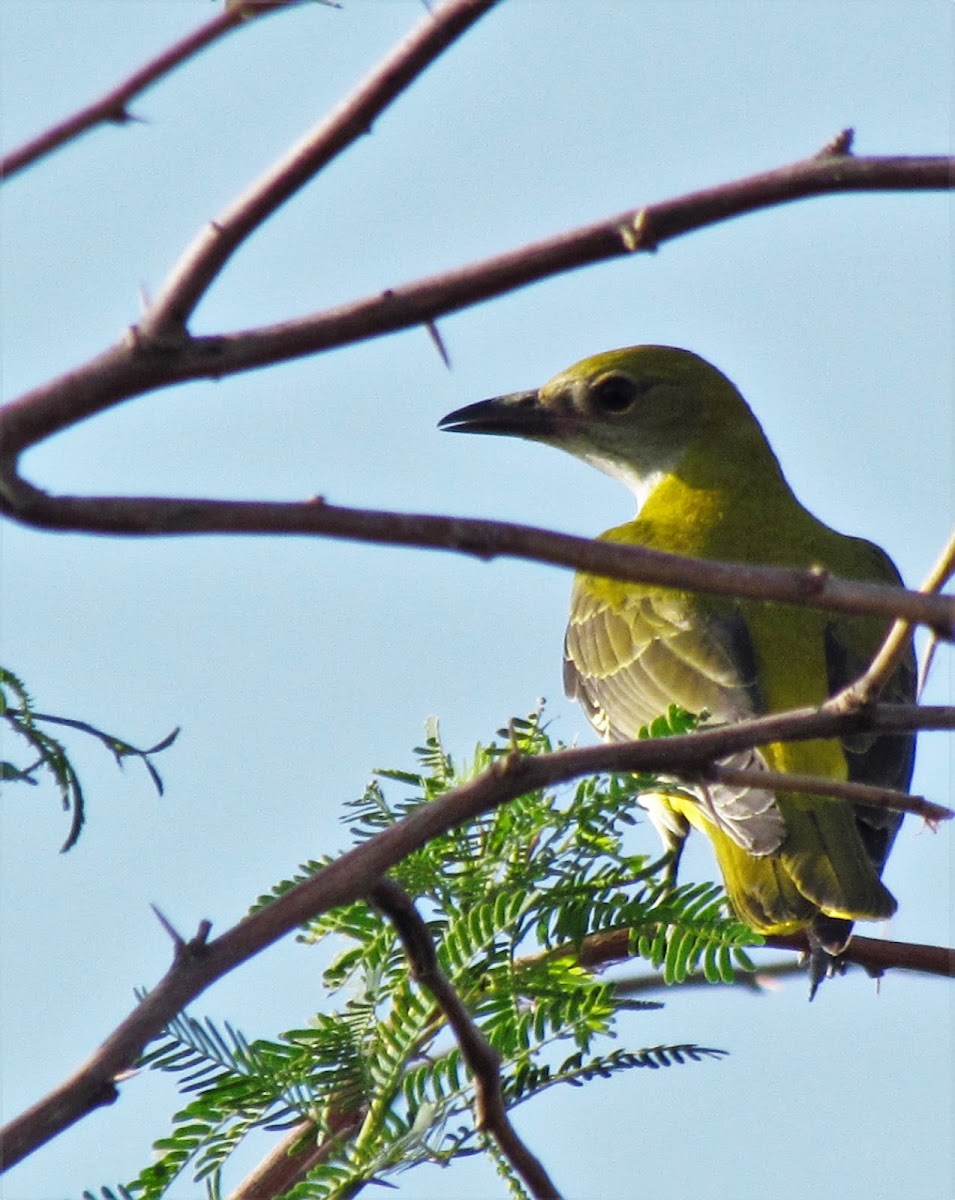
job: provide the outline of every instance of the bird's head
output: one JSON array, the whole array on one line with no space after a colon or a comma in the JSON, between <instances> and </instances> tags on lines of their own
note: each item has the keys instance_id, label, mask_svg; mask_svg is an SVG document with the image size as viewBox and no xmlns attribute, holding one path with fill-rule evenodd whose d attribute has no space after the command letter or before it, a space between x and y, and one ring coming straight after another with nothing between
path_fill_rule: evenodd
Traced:
<instances>
[{"instance_id":1,"label":"bird's head","mask_svg":"<svg viewBox=\"0 0 955 1200\"><path fill-rule=\"evenodd\" d=\"M705 360L686 350L662 346L637 346L598 354L574 364L537 389L500 396L463 407L443 417L438 427L448 431L516 436L561 448L624 482L642 503L654 486L669 473L678 472L692 450L704 449L704 456L716 463L751 461L756 449L761 457L768 448L757 421L732 383Z\"/></svg>"}]
</instances>

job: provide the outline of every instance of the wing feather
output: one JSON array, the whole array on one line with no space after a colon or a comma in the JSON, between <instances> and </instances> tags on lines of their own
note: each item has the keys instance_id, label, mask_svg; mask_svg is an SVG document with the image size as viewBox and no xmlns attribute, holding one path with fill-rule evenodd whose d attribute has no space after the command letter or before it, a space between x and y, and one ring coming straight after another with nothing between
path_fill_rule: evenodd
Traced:
<instances>
[{"instance_id":1,"label":"wing feather","mask_svg":"<svg viewBox=\"0 0 955 1200\"><path fill-rule=\"evenodd\" d=\"M564 682L568 696L581 702L594 728L607 740L636 739L640 730L674 703L691 712L708 712L708 722L718 724L745 719L759 710L752 648L742 618L734 614L711 617L693 597L674 593L630 593L622 607L601 599L583 583L576 584L565 644ZM772 792L715 784L700 793L700 811L748 853L758 856L775 853L786 836L786 826ZM757 767L765 765L757 751L745 751L724 760L733 766Z\"/></svg>"}]
</instances>

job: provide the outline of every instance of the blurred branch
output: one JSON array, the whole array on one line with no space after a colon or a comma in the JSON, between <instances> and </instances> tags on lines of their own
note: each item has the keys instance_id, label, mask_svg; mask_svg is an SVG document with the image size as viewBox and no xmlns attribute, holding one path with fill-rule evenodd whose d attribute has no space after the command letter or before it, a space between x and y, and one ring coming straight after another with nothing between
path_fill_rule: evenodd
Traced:
<instances>
[{"instance_id":1,"label":"blurred branch","mask_svg":"<svg viewBox=\"0 0 955 1200\"><path fill-rule=\"evenodd\" d=\"M412 977L429 992L442 1012L458 1043L463 1059L474 1078L476 1126L493 1137L503 1155L536 1200L559 1200L559 1194L542 1164L523 1142L510 1122L504 1101L500 1073L500 1057L471 1018L456 990L441 970L429 930L406 892L390 879L380 880L371 891L370 899L391 921L402 943L411 967Z\"/></svg>"},{"instance_id":2,"label":"blurred branch","mask_svg":"<svg viewBox=\"0 0 955 1200\"><path fill-rule=\"evenodd\" d=\"M230 7L164 51L103 96L0 158L0 180L6 181L13 175L100 124L125 124L137 120L128 108L129 102L161 78L237 27L257 17L299 4L302 0L247 0L242 4Z\"/></svg>"},{"instance_id":3,"label":"blurred branch","mask_svg":"<svg viewBox=\"0 0 955 1200\"><path fill-rule=\"evenodd\" d=\"M931 595L887 585L838 579L824 570L770 567L689 559L648 548L599 541L523 525L479 519L349 508L327 504L320 498L302 502L234 501L191 498L50 496L19 478L0 475L0 487L7 482L7 498L0 505L11 517L34 527L159 537L203 533L315 535L378 544L449 550L482 558L511 557L553 564L608 577L732 596L773 600L840 612L887 617L900 616L931 627L941 638L955 638L955 598Z\"/></svg>"},{"instance_id":4,"label":"blurred branch","mask_svg":"<svg viewBox=\"0 0 955 1200\"><path fill-rule=\"evenodd\" d=\"M246 1178L229 1195L228 1200L274 1200L284 1195L312 1169L325 1161L343 1140L352 1138L360 1129L364 1115L359 1109L342 1115L335 1120L334 1127L322 1140L318 1140L319 1128L315 1121L307 1120L297 1125L273 1147Z\"/></svg>"},{"instance_id":5,"label":"blurred branch","mask_svg":"<svg viewBox=\"0 0 955 1200\"><path fill-rule=\"evenodd\" d=\"M757 966L753 973L739 971L732 982L716 983L701 970L688 973L678 984L668 984L660 972L643 972L624 978L614 978L613 983L615 993L622 996L641 996L654 992L672 993L675 988L682 990L689 989L719 987L761 995L773 989L776 980L792 977L805 978L805 966L797 959L787 959L782 961Z\"/></svg>"},{"instance_id":6,"label":"blurred branch","mask_svg":"<svg viewBox=\"0 0 955 1200\"><path fill-rule=\"evenodd\" d=\"M174 961L162 980L72 1076L1 1131L5 1168L13 1165L93 1110L118 1098L118 1083L128 1075L144 1049L184 1007L218 979L298 927L331 908L368 896L385 872L434 837L526 793L594 773L613 771L665 771L679 765L700 767L731 752L766 743L838 736L852 732L955 727L955 709L876 704L858 712L838 713L826 708L795 711L683 736L571 749L532 757L511 753L477 778L420 807L388 829L340 856L320 871L209 942L207 922L189 942L174 935ZM873 967L898 966L939 974L952 974L955 953L938 947L914 947L855 938L847 957ZM598 938L580 960L585 967L626 956L626 931L613 956L596 958ZM773 945L800 949L800 939L767 939Z\"/></svg>"}]
</instances>

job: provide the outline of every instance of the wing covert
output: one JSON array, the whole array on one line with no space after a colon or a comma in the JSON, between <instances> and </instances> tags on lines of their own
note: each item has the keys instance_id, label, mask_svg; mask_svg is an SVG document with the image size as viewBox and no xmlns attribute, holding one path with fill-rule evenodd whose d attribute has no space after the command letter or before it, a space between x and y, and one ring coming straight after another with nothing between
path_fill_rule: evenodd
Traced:
<instances>
[{"instance_id":1,"label":"wing covert","mask_svg":"<svg viewBox=\"0 0 955 1200\"><path fill-rule=\"evenodd\" d=\"M579 701L592 725L606 741L630 740L674 702L690 712L709 712L708 723L721 724L742 720L760 711L754 656L745 623L736 611L713 617L691 596L677 593L651 592L629 595L625 606L605 602L587 586L576 585L565 642L564 681L568 696ZM708 786L699 803L702 813L749 853L758 856L775 852L785 837L786 828L772 792L717 784ZM757 751L745 751L724 760L729 766L758 767L764 765Z\"/></svg>"}]
</instances>

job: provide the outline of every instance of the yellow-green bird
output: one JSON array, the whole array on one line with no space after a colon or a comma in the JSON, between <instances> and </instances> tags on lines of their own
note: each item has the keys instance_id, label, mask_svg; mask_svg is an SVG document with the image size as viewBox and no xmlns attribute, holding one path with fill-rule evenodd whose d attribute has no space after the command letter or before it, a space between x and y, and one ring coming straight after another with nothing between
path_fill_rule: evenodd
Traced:
<instances>
[{"instance_id":1,"label":"yellow-green bird","mask_svg":"<svg viewBox=\"0 0 955 1200\"><path fill-rule=\"evenodd\" d=\"M806 568L819 565L844 578L897 584L900 578L888 555L868 541L838 533L814 517L795 497L754 414L732 383L713 366L689 351L663 346L637 346L599 354L574 364L541 387L468 405L440 422L445 430L517 436L562 448L623 482L638 500L636 518L604 533L602 539L705 559ZM575 580L565 644L564 682L568 695L581 703L592 725L607 740L632 739L673 702L718 724L822 702L862 673L887 633L886 621L745 599L731 599L581 574ZM891 811L818 796L711 784L694 795L682 788L641 799L667 846L677 854L691 826L706 834L713 846L735 914L757 932L777 935L806 929L813 949L813 989L849 940L854 919L880 920L892 916L897 903L879 878L902 817ZM724 760L732 764L907 789L911 777L914 735L857 736L765 746ZM888 699L913 700L916 668L911 653L892 679Z\"/></svg>"}]
</instances>

